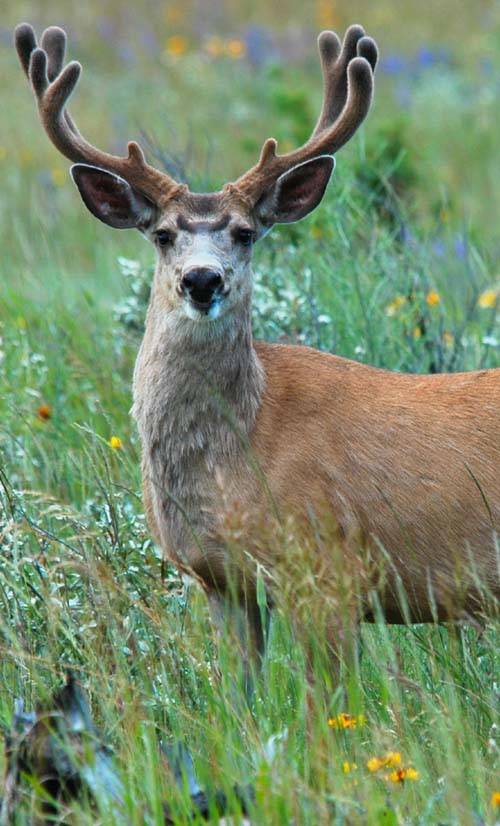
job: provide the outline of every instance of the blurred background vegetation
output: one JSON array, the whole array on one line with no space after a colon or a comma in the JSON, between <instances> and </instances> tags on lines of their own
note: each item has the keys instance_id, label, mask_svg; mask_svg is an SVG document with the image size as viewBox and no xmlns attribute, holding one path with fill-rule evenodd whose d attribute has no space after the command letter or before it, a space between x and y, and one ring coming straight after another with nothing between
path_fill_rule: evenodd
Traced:
<instances>
[{"instance_id":1,"label":"blurred background vegetation","mask_svg":"<svg viewBox=\"0 0 500 826\"><path fill-rule=\"evenodd\" d=\"M496 121L499 91L500 7L494 0L461 3L448 0L436 4L316 0L306 3L287 0L279 3L203 0L121 3L110 0L71 5L57 0L3 0L0 36L0 70L2 74L4 115L0 143L0 181L4 194L1 227L2 249L8 248L2 267L39 270L41 258L91 269L97 254L87 242L89 233L106 240L108 254L138 247L135 237L106 237L102 228L89 229L69 180L66 162L56 153L39 128L35 108L11 46L13 25L26 18L40 30L49 23L63 26L69 33L69 55L83 62L84 74L71 106L85 135L111 151L123 151L127 140L146 132L155 149L176 160L194 185L201 189L215 188L253 163L264 138L273 133L284 151L305 138L315 120L321 98L321 82L315 40L318 31L328 26L342 32L350 22L359 21L377 39L381 50L375 106L362 135L340 154L335 184L330 188L330 201L338 199L348 169L354 166L358 185L381 189L389 185L420 218L427 234L435 237L437 248L452 225L459 240L467 230L472 240L491 243L491 254L498 254L495 238L499 201ZM32 251L36 259L27 256L22 240L36 230L49 249ZM67 231L61 233L61 214Z\"/></svg>"},{"instance_id":2,"label":"blurred background vegetation","mask_svg":"<svg viewBox=\"0 0 500 826\"><path fill-rule=\"evenodd\" d=\"M146 822L161 822L155 732L187 738L206 783L257 778L259 823L287 823L462 824L494 823L493 797L498 767L498 626L492 622L480 638L470 629L458 639L439 628L366 629L359 685L345 710L334 693L330 712L363 712L368 725L349 733L329 727L319 703L315 737L304 746L304 698L307 690L301 653L286 627L274 631L266 675L252 714L233 708L228 685L237 665L234 646L222 651L222 684L215 675L204 601L163 568L145 525L141 504L137 434L129 416L131 376L150 285L153 252L136 233L110 230L89 216L68 176L68 165L47 140L12 45L13 25L26 19L38 29L57 23L69 32L69 57L81 60L85 70L70 107L84 135L106 150L122 153L128 139L139 139L152 161L168 167L201 191L217 188L255 162L262 140L273 134L283 152L306 139L316 119L323 93L315 40L319 30L361 22L381 48L374 106L364 127L338 155L336 173L321 207L300 225L276 228L255 253L255 333L263 338L306 343L387 368L422 372L499 366L498 300L500 285L498 110L500 99L500 3L493 0L421 2L322 0L185 0L179 2L96 0L72 4L62 0L3 0L0 33L1 106L0 168L0 725L8 728L16 695L32 704L59 681L63 663L79 668L121 761L137 824L145 821L136 800L157 801ZM390 751L403 752L402 763L418 770L420 780L401 784L371 776L366 760ZM263 755L267 736L287 729L290 738L272 765Z\"/></svg>"}]
</instances>

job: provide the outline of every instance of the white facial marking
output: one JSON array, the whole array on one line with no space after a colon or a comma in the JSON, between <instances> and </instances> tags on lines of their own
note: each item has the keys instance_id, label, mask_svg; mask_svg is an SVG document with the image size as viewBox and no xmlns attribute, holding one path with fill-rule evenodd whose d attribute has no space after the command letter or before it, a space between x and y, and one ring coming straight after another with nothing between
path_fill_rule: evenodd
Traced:
<instances>
[{"instance_id":1,"label":"white facial marking","mask_svg":"<svg viewBox=\"0 0 500 826\"><path fill-rule=\"evenodd\" d=\"M216 254L213 241L207 235L201 234L194 237L192 243L189 255L185 258L182 268L183 274L192 269L203 268L210 269L220 273L221 267L220 255Z\"/></svg>"}]
</instances>

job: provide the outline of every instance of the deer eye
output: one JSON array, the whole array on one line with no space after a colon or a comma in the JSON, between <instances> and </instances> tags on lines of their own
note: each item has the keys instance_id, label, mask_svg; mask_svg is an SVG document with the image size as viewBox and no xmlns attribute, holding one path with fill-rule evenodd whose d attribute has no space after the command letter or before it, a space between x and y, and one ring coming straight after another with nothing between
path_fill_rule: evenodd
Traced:
<instances>
[{"instance_id":1,"label":"deer eye","mask_svg":"<svg viewBox=\"0 0 500 826\"><path fill-rule=\"evenodd\" d=\"M169 230L159 230L155 235L156 240L159 246L165 247L174 243L175 237L175 233Z\"/></svg>"},{"instance_id":2,"label":"deer eye","mask_svg":"<svg viewBox=\"0 0 500 826\"><path fill-rule=\"evenodd\" d=\"M251 229L243 227L239 227L235 229L233 234L234 240L244 246L249 246L253 243L254 239L254 233Z\"/></svg>"}]
</instances>

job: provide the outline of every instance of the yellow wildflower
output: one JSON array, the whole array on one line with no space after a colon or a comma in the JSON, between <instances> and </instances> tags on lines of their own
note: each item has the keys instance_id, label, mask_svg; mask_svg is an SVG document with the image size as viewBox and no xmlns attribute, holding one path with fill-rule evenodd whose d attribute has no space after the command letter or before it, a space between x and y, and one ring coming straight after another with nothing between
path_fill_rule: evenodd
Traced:
<instances>
[{"instance_id":1,"label":"yellow wildflower","mask_svg":"<svg viewBox=\"0 0 500 826\"><path fill-rule=\"evenodd\" d=\"M499 791L492 793L491 802L491 806L495 808L496 808L500 807L500 791Z\"/></svg>"},{"instance_id":2,"label":"yellow wildflower","mask_svg":"<svg viewBox=\"0 0 500 826\"><path fill-rule=\"evenodd\" d=\"M109 445L112 449L117 450L121 449L123 445L122 446L122 441L120 437L114 435L110 437L109 444Z\"/></svg>"},{"instance_id":3,"label":"yellow wildflower","mask_svg":"<svg viewBox=\"0 0 500 826\"><path fill-rule=\"evenodd\" d=\"M406 297L399 295L394 298L392 302L390 302L386 309L386 313L388 316L392 316L396 314L401 307L406 303Z\"/></svg>"},{"instance_id":4,"label":"yellow wildflower","mask_svg":"<svg viewBox=\"0 0 500 826\"><path fill-rule=\"evenodd\" d=\"M436 290L431 290L427 293L426 300L429 307L433 307L439 304L441 299L439 294Z\"/></svg>"},{"instance_id":5,"label":"yellow wildflower","mask_svg":"<svg viewBox=\"0 0 500 826\"><path fill-rule=\"evenodd\" d=\"M489 289L481 293L478 299L478 306L483 309L496 307L497 302L498 294L497 290Z\"/></svg>"},{"instance_id":6,"label":"yellow wildflower","mask_svg":"<svg viewBox=\"0 0 500 826\"><path fill-rule=\"evenodd\" d=\"M344 774L348 774L357 769L357 765L355 763L351 763L347 761L344 761L342 765L342 769Z\"/></svg>"},{"instance_id":7,"label":"yellow wildflower","mask_svg":"<svg viewBox=\"0 0 500 826\"><path fill-rule=\"evenodd\" d=\"M184 15L184 9L179 5L169 5L164 9L164 13L163 15L166 23L171 24L177 24L183 19Z\"/></svg>"},{"instance_id":8,"label":"yellow wildflower","mask_svg":"<svg viewBox=\"0 0 500 826\"><path fill-rule=\"evenodd\" d=\"M186 53L188 47L188 43L187 38L181 35L173 35L167 39L165 46L165 51L170 55L176 57Z\"/></svg>"},{"instance_id":9,"label":"yellow wildflower","mask_svg":"<svg viewBox=\"0 0 500 826\"><path fill-rule=\"evenodd\" d=\"M392 772L388 775L388 779L395 783L402 783L407 780L411 780L413 781L419 779L419 772L414 769L415 768L401 768L396 770Z\"/></svg>"},{"instance_id":10,"label":"yellow wildflower","mask_svg":"<svg viewBox=\"0 0 500 826\"><path fill-rule=\"evenodd\" d=\"M244 57L246 53L246 46L243 40L237 39L232 39L226 42L226 53L230 58L235 59L240 59Z\"/></svg>"},{"instance_id":11,"label":"yellow wildflower","mask_svg":"<svg viewBox=\"0 0 500 826\"><path fill-rule=\"evenodd\" d=\"M216 36L212 37L206 42L205 47L206 52L212 57L215 58L219 57L224 54L224 41L219 37Z\"/></svg>"},{"instance_id":12,"label":"yellow wildflower","mask_svg":"<svg viewBox=\"0 0 500 826\"><path fill-rule=\"evenodd\" d=\"M364 725L365 721L364 715L355 716L345 713L341 713L334 717L328 719L328 726L335 729L349 729Z\"/></svg>"},{"instance_id":13,"label":"yellow wildflower","mask_svg":"<svg viewBox=\"0 0 500 826\"><path fill-rule=\"evenodd\" d=\"M394 768L401 764L401 754L398 752L388 752L385 757L380 758L374 757L367 761L367 767L370 772L376 772L383 768Z\"/></svg>"},{"instance_id":14,"label":"yellow wildflower","mask_svg":"<svg viewBox=\"0 0 500 826\"><path fill-rule=\"evenodd\" d=\"M22 166L28 165L32 162L33 158L33 152L29 149L22 147L19 151L19 160Z\"/></svg>"},{"instance_id":15,"label":"yellow wildflower","mask_svg":"<svg viewBox=\"0 0 500 826\"><path fill-rule=\"evenodd\" d=\"M53 185L57 187L61 187L65 185L67 177L66 172L63 168L59 167L54 167L51 171L51 178Z\"/></svg>"},{"instance_id":16,"label":"yellow wildflower","mask_svg":"<svg viewBox=\"0 0 500 826\"><path fill-rule=\"evenodd\" d=\"M335 29L340 26L339 17L334 8L334 4L329 0L317 0L316 7L316 16L318 27L322 29Z\"/></svg>"}]
</instances>

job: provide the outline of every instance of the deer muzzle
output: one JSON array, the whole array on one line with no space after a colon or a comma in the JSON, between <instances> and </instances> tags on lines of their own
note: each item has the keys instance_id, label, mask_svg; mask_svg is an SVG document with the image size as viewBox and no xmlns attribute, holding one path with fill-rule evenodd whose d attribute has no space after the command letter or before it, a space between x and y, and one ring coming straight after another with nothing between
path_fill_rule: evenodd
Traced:
<instances>
[{"instance_id":1,"label":"deer muzzle","mask_svg":"<svg viewBox=\"0 0 500 826\"><path fill-rule=\"evenodd\" d=\"M183 294L198 311L207 313L220 296L223 284L222 273L214 269L206 267L197 267L188 270L183 274L180 286Z\"/></svg>"}]
</instances>

